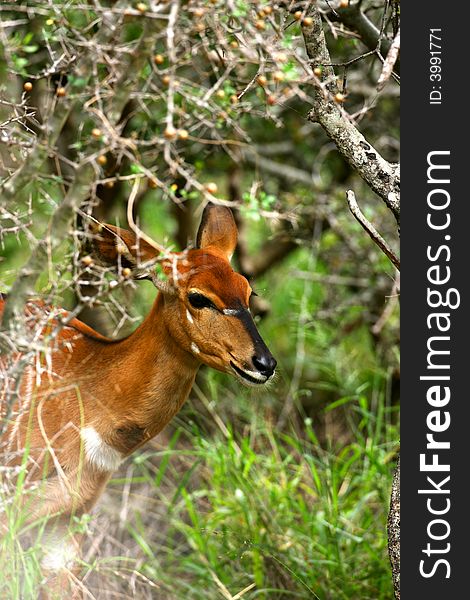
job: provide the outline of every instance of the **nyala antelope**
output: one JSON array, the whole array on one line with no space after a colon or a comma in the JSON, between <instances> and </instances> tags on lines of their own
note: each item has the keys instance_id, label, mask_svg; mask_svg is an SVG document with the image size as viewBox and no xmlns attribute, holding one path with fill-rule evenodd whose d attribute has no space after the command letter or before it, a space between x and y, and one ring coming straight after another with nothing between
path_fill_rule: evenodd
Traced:
<instances>
[{"instance_id":1,"label":"nyala antelope","mask_svg":"<svg viewBox=\"0 0 470 600\"><path fill-rule=\"evenodd\" d=\"M68 533L71 518L89 512L100 496L110 476L124 459L162 430L180 409L188 396L199 368L203 364L236 376L242 383L255 386L266 384L274 375L276 362L257 330L249 310L251 288L247 280L231 268L230 260L237 243L237 230L231 210L223 206L207 205L198 231L196 246L162 263L168 279L162 283L155 275L156 248L130 231L110 225L102 225L95 241L95 252L102 262L131 269L136 278L151 278L160 289L150 313L134 333L122 340L108 339L75 318L62 327L51 345L47 365L38 377L38 364L29 365L23 372L19 397L0 442L4 465L20 465L27 447L29 471L27 481L39 481L37 496L25 508L32 521L48 515L55 517L47 522L42 567L55 580L75 565L80 541ZM47 315L48 308L33 302L27 310Z\"/></svg>"}]
</instances>

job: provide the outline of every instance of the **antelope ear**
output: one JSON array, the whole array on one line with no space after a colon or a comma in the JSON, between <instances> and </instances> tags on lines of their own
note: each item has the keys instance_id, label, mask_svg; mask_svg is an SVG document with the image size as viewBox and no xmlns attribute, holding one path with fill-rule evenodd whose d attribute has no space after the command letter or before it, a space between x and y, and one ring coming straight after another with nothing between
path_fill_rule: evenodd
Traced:
<instances>
[{"instance_id":1,"label":"antelope ear","mask_svg":"<svg viewBox=\"0 0 470 600\"><path fill-rule=\"evenodd\" d=\"M236 248L238 237L237 227L231 210L227 207L212 204L208 204L204 210L196 241L197 248L203 249L209 247L215 248L223 253L229 262Z\"/></svg>"},{"instance_id":2,"label":"antelope ear","mask_svg":"<svg viewBox=\"0 0 470 600\"><path fill-rule=\"evenodd\" d=\"M150 276L153 266L147 267L145 263L154 260L158 254L158 251L145 241L137 237L134 232L115 226L108 224L102 224L97 228L96 235L93 241L94 250L100 261L109 266L118 266L131 269L135 278L140 279L145 278Z\"/></svg>"}]
</instances>

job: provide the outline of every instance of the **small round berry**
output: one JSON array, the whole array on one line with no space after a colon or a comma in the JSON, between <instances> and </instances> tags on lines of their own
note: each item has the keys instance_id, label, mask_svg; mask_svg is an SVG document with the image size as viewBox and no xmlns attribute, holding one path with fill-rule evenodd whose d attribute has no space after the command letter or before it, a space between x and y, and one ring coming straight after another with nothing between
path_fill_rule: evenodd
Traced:
<instances>
[{"instance_id":1,"label":"small round berry","mask_svg":"<svg viewBox=\"0 0 470 600\"><path fill-rule=\"evenodd\" d=\"M98 164L102 166L104 166L108 163L106 155L100 155L97 159Z\"/></svg>"},{"instance_id":2,"label":"small round berry","mask_svg":"<svg viewBox=\"0 0 470 600\"><path fill-rule=\"evenodd\" d=\"M313 71L313 72L316 77L320 77L322 74L322 68L320 67L315 67Z\"/></svg>"},{"instance_id":3,"label":"small round berry","mask_svg":"<svg viewBox=\"0 0 470 600\"><path fill-rule=\"evenodd\" d=\"M296 11L294 14L294 16L295 20L299 21L302 17L302 11Z\"/></svg>"},{"instance_id":4,"label":"small round berry","mask_svg":"<svg viewBox=\"0 0 470 600\"><path fill-rule=\"evenodd\" d=\"M66 89L63 87L58 87L56 91L56 96L59 97L65 97L66 95Z\"/></svg>"},{"instance_id":5,"label":"small round berry","mask_svg":"<svg viewBox=\"0 0 470 600\"><path fill-rule=\"evenodd\" d=\"M98 128L93 128L91 132L92 138L93 136L96 140L97 139L101 138L102 134L102 131Z\"/></svg>"},{"instance_id":6,"label":"small round berry","mask_svg":"<svg viewBox=\"0 0 470 600\"><path fill-rule=\"evenodd\" d=\"M81 261L84 266L87 267L91 266L93 263L93 259L91 256L87 255L87 256L82 257Z\"/></svg>"},{"instance_id":7,"label":"small round berry","mask_svg":"<svg viewBox=\"0 0 470 600\"><path fill-rule=\"evenodd\" d=\"M165 129L164 134L165 138L168 140L173 140L176 136L177 133L175 128L172 126L170 125Z\"/></svg>"},{"instance_id":8,"label":"small round berry","mask_svg":"<svg viewBox=\"0 0 470 600\"><path fill-rule=\"evenodd\" d=\"M152 178L148 178L147 183L149 188L154 189L155 189L158 187L158 183L156 179Z\"/></svg>"},{"instance_id":9,"label":"small round berry","mask_svg":"<svg viewBox=\"0 0 470 600\"><path fill-rule=\"evenodd\" d=\"M145 13L147 10L147 6L145 3L141 2L140 2L136 5L136 9L141 13Z\"/></svg>"},{"instance_id":10,"label":"small round berry","mask_svg":"<svg viewBox=\"0 0 470 600\"><path fill-rule=\"evenodd\" d=\"M271 94L269 95L268 95L266 100L268 105L272 106L276 104L277 100L276 96Z\"/></svg>"},{"instance_id":11,"label":"small round berry","mask_svg":"<svg viewBox=\"0 0 470 600\"><path fill-rule=\"evenodd\" d=\"M336 93L334 97L335 101L335 102L340 103L338 104L344 103L345 99L345 95L343 93L339 92L337 93Z\"/></svg>"},{"instance_id":12,"label":"small round berry","mask_svg":"<svg viewBox=\"0 0 470 600\"><path fill-rule=\"evenodd\" d=\"M280 71L277 71L273 73L273 78L275 82L279 83L285 80L285 76L284 72Z\"/></svg>"},{"instance_id":13,"label":"small round berry","mask_svg":"<svg viewBox=\"0 0 470 600\"><path fill-rule=\"evenodd\" d=\"M162 83L165 85L169 85L171 81L171 77L168 75L164 75L162 78Z\"/></svg>"},{"instance_id":14,"label":"small round berry","mask_svg":"<svg viewBox=\"0 0 470 600\"><path fill-rule=\"evenodd\" d=\"M259 75L256 80L259 85L263 86L263 87L267 85L267 78L263 75Z\"/></svg>"},{"instance_id":15,"label":"small round berry","mask_svg":"<svg viewBox=\"0 0 470 600\"><path fill-rule=\"evenodd\" d=\"M105 182L104 185L106 188L110 189L114 188L115 184L115 181L113 180L109 180Z\"/></svg>"},{"instance_id":16,"label":"small round berry","mask_svg":"<svg viewBox=\"0 0 470 600\"><path fill-rule=\"evenodd\" d=\"M287 62L288 58L286 53L282 52L276 52L273 57L275 61L279 63L283 63Z\"/></svg>"},{"instance_id":17,"label":"small round berry","mask_svg":"<svg viewBox=\"0 0 470 600\"><path fill-rule=\"evenodd\" d=\"M216 93L217 98L221 99L225 98L225 91L221 89L218 89Z\"/></svg>"},{"instance_id":18,"label":"small round berry","mask_svg":"<svg viewBox=\"0 0 470 600\"><path fill-rule=\"evenodd\" d=\"M265 21L261 19L258 19L255 24L256 29L260 31L264 31L266 27Z\"/></svg>"},{"instance_id":19,"label":"small round berry","mask_svg":"<svg viewBox=\"0 0 470 600\"><path fill-rule=\"evenodd\" d=\"M272 14L273 9L272 8L272 7L268 5L263 8L265 14L268 15Z\"/></svg>"},{"instance_id":20,"label":"small round berry","mask_svg":"<svg viewBox=\"0 0 470 600\"><path fill-rule=\"evenodd\" d=\"M210 182L205 185L205 187L206 191L211 194L213 195L217 193L218 189L218 187L216 183L214 182Z\"/></svg>"},{"instance_id":21,"label":"small round berry","mask_svg":"<svg viewBox=\"0 0 470 600\"><path fill-rule=\"evenodd\" d=\"M232 40L230 43L231 48L235 49L239 48L239 45L237 41L236 40Z\"/></svg>"},{"instance_id":22,"label":"small round berry","mask_svg":"<svg viewBox=\"0 0 470 600\"><path fill-rule=\"evenodd\" d=\"M154 63L158 65L159 65L163 64L165 59L163 55L161 54L156 54L154 57Z\"/></svg>"},{"instance_id":23,"label":"small round berry","mask_svg":"<svg viewBox=\"0 0 470 600\"><path fill-rule=\"evenodd\" d=\"M349 0L340 0L339 8L347 8L349 5Z\"/></svg>"},{"instance_id":24,"label":"small round berry","mask_svg":"<svg viewBox=\"0 0 470 600\"><path fill-rule=\"evenodd\" d=\"M204 8L200 7L197 7L193 12L194 16L198 18L201 18L205 13L205 12Z\"/></svg>"},{"instance_id":25,"label":"small round berry","mask_svg":"<svg viewBox=\"0 0 470 600\"><path fill-rule=\"evenodd\" d=\"M132 272L130 268L126 267L122 269L122 276L125 278L129 278L132 274Z\"/></svg>"},{"instance_id":26,"label":"small round berry","mask_svg":"<svg viewBox=\"0 0 470 600\"><path fill-rule=\"evenodd\" d=\"M29 81L24 83L23 88L25 92L31 92L33 88L33 84Z\"/></svg>"},{"instance_id":27,"label":"small round berry","mask_svg":"<svg viewBox=\"0 0 470 600\"><path fill-rule=\"evenodd\" d=\"M182 140L187 140L189 136L189 134L187 130L183 129L179 129L178 132L178 138Z\"/></svg>"},{"instance_id":28,"label":"small round berry","mask_svg":"<svg viewBox=\"0 0 470 600\"><path fill-rule=\"evenodd\" d=\"M313 18L311 17L305 17L302 21L302 26L307 27L309 27L313 25Z\"/></svg>"},{"instance_id":29,"label":"small round berry","mask_svg":"<svg viewBox=\"0 0 470 600\"><path fill-rule=\"evenodd\" d=\"M235 105L239 103L239 99L237 95L235 94L234 94L230 96L230 100L231 104Z\"/></svg>"}]
</instances>

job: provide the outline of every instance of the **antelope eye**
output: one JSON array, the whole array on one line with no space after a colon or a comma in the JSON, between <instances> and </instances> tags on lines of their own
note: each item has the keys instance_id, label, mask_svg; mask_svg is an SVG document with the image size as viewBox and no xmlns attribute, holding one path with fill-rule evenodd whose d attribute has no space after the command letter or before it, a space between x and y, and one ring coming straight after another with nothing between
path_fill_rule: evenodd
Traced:
<instances>
[{"instance_id":1,"label":"antelope eye","mask_svg":"<svg viewBox=\"0 0 470 600\"><path fill-rule=\"evenodd\" d=\"M214 306L211 300L199 293L193 292L188 295L188 300L192 307L198 309L207 308L211 308Z\"/></svg>"}]
</instances>

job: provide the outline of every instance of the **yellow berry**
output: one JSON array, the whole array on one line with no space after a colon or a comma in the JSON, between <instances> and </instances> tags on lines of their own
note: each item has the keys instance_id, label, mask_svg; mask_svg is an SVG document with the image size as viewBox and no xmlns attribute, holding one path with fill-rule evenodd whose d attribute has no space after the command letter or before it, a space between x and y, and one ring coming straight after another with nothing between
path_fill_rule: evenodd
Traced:
<instances>
[{"instance_id":1,"label":"yellow berry","mask_svg":"<svg viewBox=\"0 0 470 600\"><path fill-rule=\"evenodd\" d=\"M131 276L132 272L130 268L127 267L122 269L122 274L124 278L129 278Z\"/></svg>"},{"instance_id":2,"label":"yellow berry","mask_svg":"<svg viewBox=\"0 0 470 600\"><path fill-rule=\"evenodd\" d=\"M189 136L189 134L187 130L183 129L179 129L178 132L178 138L182 140L187 140Z\"/></svg>"},{"instance_id":3,"label":"yellow berry","mask_svg":"<svg viewBox=\"0 0 470 600\"><path fill-rule=\"evenodd\" d=\"M343 103L345 100L345 95L340 92L336 93L334 98L337 103Z\"/></svg>"},{"instance_id":4,"label":"yellow berry","mask_svg":"<svg viewBox=\"0 0 470 600\"><path fill-rule=\"evenodd\" d=\"M339 3L340 8L347 8L349 5L349 0L340 0L340 5Z\"/></svg>"},{"instance_id":5,"label":"yellow berry","mask_svg":"<svg viewBox=\"0 0 470 600\"><path fill-rule=\"evenodd\" d=\"M97 159L98 164L102 166L105 166L107 163L107 159L106 155L100 155Z\"/></svg>"},{"instance_id":6,"label":"yellow berry","mask_svg":"<svg viewBox=\"0 0 470 600\"><path fill-rule=\"evenodd\" d=\"M239 45L237 41L236 40L232 40L230 43L231 48L236 49L240 46Z\"/></svg>"},{"instance_id":7,"label":"yellow berry","mask_svg":"<svg viewBox=\"0 0 470 600\"><path fill-rule=\"evenodd\" d=\"M31 92L33 88L33 84L30 82L25 82L23 86L24 91L29 92Z\"/></svg>"},{"instance_id":8,"label":"yellow berry","mask_svg":"<svg viewBox=\"0 0 470 600\"><path fill-rule=\"evenodd\" d=\"M165 129L164 134L165 138L169 140L173 140L176 136L176 132L177 133L174 127L170 125Z\"/></svg>"},{"instance_id":9,"label":"yellow berry","mask_svg":"<svg viewBox=\"0 0 470 600\"><path fill-rule=\"evenodd\" d=\"M213 195L217 193L218 189L218 187L216 183L214 182L210 182L205 185L205 187L206 191L211 194Z\"/></svg>"},{"instance_id":10,"label":"yellow berry","mask_svg":"<svg viewBox=\"0 0 470 600\"><path fill-rule=\"evenodd\" d=\"M294 13L294 17L296 20L300 20L302 17L302 11L297 11Z\"/></svg>"},{"instance_id":11,"label":"yellow berry","mask_svg":"<svg viewBox=\"0 0 470 600\"><path fill-rule=\"evenodd\" d=\"M147 11L147 6L145 3L141 2L140 2L136 5L136 9L140 12L143 13Z\"/></svg>"},{"instance_id":12,"label":"yellow berry","mask_svg":"<svg viewBox=\"0 0 470 600\"><path fill-rule=\"evenodd\" d=\"M199 7L193 11L194 16L198 18L200 18L204 15L205 11L203 8Z\"/></svg>"},{"instance_id":13,"label":"yellow berry","mask_svg":"<svg viewBox=\"0 0 470 600\"><path fill-rule=\"evenodd\" d=\"M255 24L256 29L260 31L264 31L266 27L265 21L261 19L258 19Z\"/></svg>"},{"instance_id":14,"label":"yellow berry","mask_svg":"<svg viewBox=\"0 0 470 600\"><path fill-rule=\"evenodd\" d=\"M322 74L322 68L320 67L315 67L313 71L313 72L316 77L320 77Z\"/></svg>"},{"instance_id":15,"label":"yellow berry","mask_svg":"<svg viewBox=\"0 0 470 600\"><path fill-rule=\"evenodd\" d=\"M281 71L276 71L275 73L274 71L273 77L274 81L279 83L280 82L284 81L285 77L285 74Z\"/></svg>"},{"instance_id":16,"label":"yellow berry","mask_svg":"<svg viewBox=\"0 0 470 600\"><path fill-rule=\"evenodd\" d=\"M162 78L162 83L165 85L169 85L171 81L171 77L168 75L164 75Z\"/></svg>"},{"instance_id":17,"label":"yellow berry","mask_svg":"<svg viewBox=\"0 0 470 600\"><path fill-rule=\"evenodd\" d=\"M105 182L104 185L106 188L110 189L114 188L115 182L114 180L109 180Z\"/></svg>"},{"instance_id":18,"label":"yellow berry","mask_svg":"<svg viewBox=\"0 0 470 600\"><path fill-rule=\"evenodd\" d=\"M257 80L256 80L259 85L263 86L263 87L267 85L267 78L263 75L261 75L257 77Z\"/></svg>"},{"instance_id":19,"label":"yellow berry","mask_svg":"<svg viewBox=\"0 0 470 600\"><path fill-rule=\"evenodd\" d=\"M63 87L58 87L56 91L56 96L59 97L64 97L66 94L66 89Z\"/></svg>"},{"instance_id":20,"label":"yellow berry","mask_svg":"<svg viewBox=\"0 0 470 600\"><path fill-rule=\"evenodd\" d=\"M230 96L230 101L232 105L238 104L239 100L237 95L235 94L234 94Z\"/></svg>"},{"instance_id":21,"label":"yellow berry","mask_svg":"<svg viewBox=\"0 0 470 600\"><path fill-rule=\"evenodd\" d=\"M308 27L312 26L313 22L313 18L311 17L305 17L302 22L302 26Z\"/></svg>"},{"instance_id":22,"label":"yellow berry","mask_svg":"<svg viewBox=\"0 0 470 600\"><path fill-rule=\"evenodd\" d=\"M154 60L155 64L160 65L164 63L164 56L160 54L156 54L154 57Z\"/></svg>"},{"instance_id":23,"label":"yellow berry","mask_svg":"<svg viewBox=\"0 0 470 600\"><path fill-rule=\"evenodd\" d=\"M216 96L220 99L226 98L225 97L225 91L221 89L219 89L218 91L217 89Z\"/></svg>"},{"instance_id":24,"label":"yellow berry","mask_svg":"<svg viewBox=\"0 0 470 600\"><path fill-rule=\"evenodd\" d=\"M265 6L263 9L265 14L267 15L271 14L273 9L272 8L271 6Z\"/></svg>"},{"instance_id":25,"label":"yellow berry","mask_svg":"<svg viewBox=\"0 0 470 600\"><path fill-rule=\"evenodd\" d=\"M274 57L273 57L275 61L280 63L284 63L286 62L288 58L285 52L278 52L274 54Z\"/></svg>"},{"instance_id":26,"label":"yellow berry","mask_svg":"<svg viewBox=\"0 0 470 600\"><path fill-rule=\"evenodd\" d=\"M82 257L81 261L83 265L87 267L92 265L93 264L93 260L91 256L87 255L87 256Z\"/></svg>"},{"instance_id":27,"label":"yellow berry","mask_svg":"<svg viewBox=\"0 0 470 600\"><path fill-rule=\"evenodd\" d=\"M170 190L174 193L178 190L178 185L175 183L174 183L170 186Z\"/></svg>"},{"instance_id":28,"label":"yellow berry","mask_svg":"<svg viewBox=\"0 0 470 600\"><path fill-rule=\"evenodd\" d=\"M92 137L99 139L102 135L102 131L98 128L93 128L91 132Z\"/></svg>"}]
</instances>

